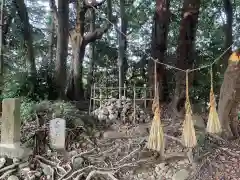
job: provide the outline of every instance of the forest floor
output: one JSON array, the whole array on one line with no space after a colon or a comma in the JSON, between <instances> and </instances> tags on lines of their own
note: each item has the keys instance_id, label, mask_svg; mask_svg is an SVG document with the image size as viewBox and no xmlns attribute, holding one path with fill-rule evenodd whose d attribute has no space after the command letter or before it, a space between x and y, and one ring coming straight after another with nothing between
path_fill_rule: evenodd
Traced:
<instances>
[{"instance_id":1,"label":"forest floor","mask_svg":"<svg viewBox=\"0 0 240 180\"><path fill-rule=\"evenodd\" d=\"M147 127L149 124L139 124L133 125L127 124L123 125L119 124L113 124L110 128L95 133L94 137L86 137L84 142L72 141L70 151L66 153L49 152L48 154L35 157L35 170L26 169L27 173L30 178L41 174L41 179L51 179L50 176L55 171L55 179L73 180L89 180L93 179L98 180L179 180L190 179L207 180L214 179L212 180L228 179L236 180L240 179L240 146L235 142L228 142L218 137L206 136L200 131L197 132L199 139L199 146L192 151L194 162L192 160L191 155L187 149L183 147L180 140L181 128L180 124L174 129L178 129L179 133L171 134L173 126L165 126L166 148L164 161L158 155L158 154L148 150L146 146L148 132Z\"/></svg>"},{"instance_id":2,"label":"forest floor","mask_svg":"<svg viewBox=\"0 0 240 180\"><path fill-rule=\"evenodd\" d=\"M240 179L240 149L239 142L235 141L226 141L217 136L206 135L204 130L196 129L198 142L198 146L190 151L181 144L181 136L182 126L180 122L176 122L172 126L168 120L164 121L165 143L165 150L164 159L158 156L158 153L148 150L146 146L151 122L130 124L124 123L118 121L107 127L100 125L91 129L91 133L87 133L84 130L69 141L68 150L59 152L53 150L49 148L46 153L32 156L25 161L13 160L9 163L9 158L4 157L0 158L0 179L15 180L21 179L32 180L105 180L182 180L186 179L197 180L236 180ZM36 121L26 123L22 130L22 135L34 131L33 127L36 127ZM87 123L91 121L90 117L86 116Z\"/></svg>"}]
</instances>

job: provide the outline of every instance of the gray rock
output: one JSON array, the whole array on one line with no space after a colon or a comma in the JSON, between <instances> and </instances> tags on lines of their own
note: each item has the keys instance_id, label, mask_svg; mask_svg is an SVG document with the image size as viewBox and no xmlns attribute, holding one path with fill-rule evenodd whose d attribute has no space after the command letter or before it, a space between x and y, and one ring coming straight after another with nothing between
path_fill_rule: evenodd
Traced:
<instances>
[{"instance_id":1,"label":"gray rock","mask_svg":"<svg viewBox=\"0 0 240 180\"><path fill-rule=\"evenodd\" d=\"M41 172L37 171L36 173L35 171L35 176L38 177L42 176L41 175Z\"/></svg>"},{"instance_id":2,"label":"gray rock","mask_svg":"<svg viewBox=\"0 0 240 180\"><path fill-rule=\"evenodd\" d=\"M170 169L169 169L166 174L166 176L165 174L166 178L171 178L173 175L173 171Z\"/></svg>"},{"instance_id":3,"label":"gray rock","mask_svg":"<svg viewBox=\"0 0 240 180\"><path fill-rule=\"evenodd\" d=\"M51 175L50 176L52 175L52 171L50 167L45 165L43 165L43 173L47 176Z\"/></svg>"},{"instance_id":4,"label":"gray rock","mask_svg":"<svg viewBox=\"0 0 240 180\"><path fill-rule=\"evenodd\" d=\"M13 163L19 163L20 161L21 160L17 158L13 158Z\"/></svg>"},{"instance_id":5,"label":"gray rock","mask_svg":"<svg viewBox=\"0 0 240 180\"><path fill-rule=\"evenodd\" d=\"M68 154L70 157L74 156L78 154L77 151L73 150L73 151L68 152Z\"/></svg>"},{"instance_id":6,"label":"gray rock","mask_svg":"<svg viewBox=\"0 0 240 180\"><path fill-rule=\"evenodd\" d=\"M82 157L78 157L74 159L73 164L73 169L78 169L82 168L82 167L84 160Z\"/></svg>"},{"instance_id":7,"label":"gray rock","mask_svg":"<svg viewBox=\"0 0 240 180\"><path fill-rule=\"evenodd\" d=\"M13 175L9 176L7 180L18 180L20 179L16 176Z\"/></svg>"},{"instance_id":8,"label":"gray rock","mask_svg":"<svg viewBox=\"0 0 240 180\"><path fill-rule=\"evenodd\" d=\"M189 174L189 173L186 169L182 169L178 171L173 175L172 180L186 180L188 178Z\"/></svg>"},{"instance_id":9,"label":"gray rock","mask_svg":"<svg viewBox=\"0 0 240 180\"><path fill-rule=\"evenodd\" d=\"M22 176L26 176L27 174L30 170L30 168L29 167L25 167L20 169L20 173Z\"/></svg>"},{"instance_id":10,"label":"gray rock","mask_svg":"<svg viewBox=\"0 0 240 180\"><path fill-rule=\"evenodd\" d=\"M157 165L160 169L164 169L165 167L165 163L161 163Z\"/></svg>"},{"instance_id":11,"label":"gray rock","mask_svg":"<svg viewBox=\"0 0 240 180\"><path fill-rule=\"evenodd\" d=\"M204 129L205 128L205 124L203 119L200 115L196 114L193 114L192 118L194 123L194 126L198 128Z\"/></svg>"},{"instance_id":12,"label":"gray rock","mask_svg":"<svg viewBox=\"0 0 240 180\"><path fill-rule=\"evenodd\" d=\"M118 100L116 99L111 99L107 101L102 103L102 106L92 112L93 115L100 121L106 121L106 123L114 123L118 121L127 122L131 122L134 120L134 116L133 111L134 113L134 108L132 100L128 99L124 98ZM150 116L146 113L138 106L136 106L135 109L136 113L135 115L136 121L141 122L149 122L150 120ZM118 116L119 114L120 116L120 117Z\"/></svg>"}]
</instances>

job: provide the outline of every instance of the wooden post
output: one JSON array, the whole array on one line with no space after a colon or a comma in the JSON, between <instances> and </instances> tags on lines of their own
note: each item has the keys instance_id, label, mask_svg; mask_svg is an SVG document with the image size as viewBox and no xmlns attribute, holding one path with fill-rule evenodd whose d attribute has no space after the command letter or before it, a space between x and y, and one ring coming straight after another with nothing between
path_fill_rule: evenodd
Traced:
<instances>
[{"instance_id":1,"label":"wooden post","mask_svg":"<svg viewBox=\"0 0 240 180\"><path fill-rule=\"evenodd\" d=\"M124 82L124 97L126 97L126 84Z\"/></svg>"},{"instance_id":2,"label":"wooden post","mask_svg":"<svg viewBox=\"0 0 240 180\"><path fill-rule=\"evenodd\" d=\"M94 82L93 89L93 110L95 110L95 105L96 91L96 84Z\"/></svg>"},{"instance_id":3,"label":"wooden post","mask_svg":"<svg viewBox=\"0 0 240 180\"><path fill-rule=\"evenodd\" d=\"M133 101L134 105L133 104L134 107L134 125L136 122L136 88L134 83L134 92L133 99L134 103Z\"/></svg>"},{"instance_id":4,"label":"wooden post","mask_svg":"<svg viewBox=\"0 0 240 180\"><path fill-rule=\"evenodd\" d=\"M147 106L147 100L146 102L147 94L146 84L144 84L144 106L145 110Z\"/></svg>"},{"instance_id":5,"label":"wooden post","mask_svg":"<svg viewBox=\"0 0 240 180\"><path fill-rule=\"evenodd\" d=\"M91 84L90 95L89 108L89 116L92 110L92 96L93 86Z\"/></svg>"}]
</instances>

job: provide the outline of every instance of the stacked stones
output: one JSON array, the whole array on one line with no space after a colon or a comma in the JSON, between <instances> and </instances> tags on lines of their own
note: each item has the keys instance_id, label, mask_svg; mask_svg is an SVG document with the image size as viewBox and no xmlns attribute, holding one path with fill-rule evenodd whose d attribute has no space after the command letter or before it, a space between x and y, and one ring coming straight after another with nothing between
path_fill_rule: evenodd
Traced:
<instances>
[{"instance_id":1,"label":"stacked stones","mask_svg":"<svg viewBox=\"0 0 240 180\"><path fill-rule=\"evenodd\" d=\"M138 106L136 105L135 109L134 111L134 106L132 100L124 97L120 98L122 99L116 99L114 98L106 101L102 103L101 107L100 107L92 112L93 115L100 121L106 121L106 123L113 123L117 121L121 121L123 122L130 123L134 122L134 121L139 123L148 122L150 121L150 116L146 113Z\"/></svg>"}]
</instances>

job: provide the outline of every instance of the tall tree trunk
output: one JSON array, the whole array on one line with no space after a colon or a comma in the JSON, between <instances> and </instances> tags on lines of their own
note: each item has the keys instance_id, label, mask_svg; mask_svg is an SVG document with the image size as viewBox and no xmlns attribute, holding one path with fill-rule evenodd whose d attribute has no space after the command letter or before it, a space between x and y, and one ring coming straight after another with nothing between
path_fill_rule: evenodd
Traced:
<instances>
[{"instance_id":1,"label":"tall tree trunk","mask_svg":"<svg viewBox=\"0 0 240 180\"><path fill-rule=\"evenodd\" d=\"M239 133L237 129L239 122L240 121L236 120L237 112L236 114L236 109L240 101L240 77L239 79L240 73L240 63L238 62L231 62L228 66L226 70L224 75L224 79L220 90L220 96L218 106L218 111L219 119L222 125L224 132L223 134L227 137L234 135L235 137L239 137Z\"/></svg>"},{"instance_id":2,"label":"tall tree trunk","mask_svg":"<svg viewBox=\"0 0 240 180\"><path fill-rule=\"evenodd\" d=\"M47 56L45 64L46 65L44 69L45 77L46 81L48 85L48 99L51 100L55 100L60 97L58 97L59 92L56 92L56 86L54 76L54 67L55 59L54 57L55 49L57 41L56 34L55 23L53 15L53 13L51 13L51 21L49 25L49 29L50 31L48 39L49 38L48 56Z\"/></svg>"},{"instance_id":3,"label":"tall tree trunk","mask_svg":"<svg viewBox=\"0 0 240 180\"><path fill-rule=\"evenodd\" d=\"M49 49L48 51L49 55L48 53L49 58L48 69L49 70L51 71L53 67L54 61L54 48L56 44L55 31L55 25L53 20L52 19L50 26L49 42Z\"/></svg>"},{"instance_id":4,"label":"tall tree trunk","mask_svg":"<svg viewBox=\"0 0 240 180\"><path fill-rule=\"evenodd\" d=\"M164 59L165 53L167 49L167 41L169 26L170 21L169 0L156 0L156 8L153 20L152 35L151 56L159 62L164 62ZM168 93L166 76L165 67L159 64L157 64L157 81L159 88L159 97L160 101L166 101L167 97L168 97ZM155 84L154 78L155 74L154 69L154 63L153 61L149 61L148 65L149 75L149 83L153 89L155 87L154 82ZM153 96L153 91L152 94Z\"/></svg>"},{"instance_id":5,"label":"tall tree trunk","mask_svg":"<svg viewBox=\"0 0 240 180\"><path fill-rule=\"evenodd\" d=\"M70 97L70 99L77 100L81 100L84 96L84 92L82 79L83 75L83 67L82 65L85 52L86 45L83 39L84 34L85 18L85 14L87 10L87 9L84 4L80 4L80 1L76 1L76 10L77 14L76 21L76 25L75 29L71 33L71 37L70 37L72 48L73 58L72 62L71 79L71 86L69 91L68 89L68 97Z\"/></svg>"},{"instance_id":6,"label":"tall tree trunk","mask_svg":"<svg viewBox=\"0 0 240 180\"><path fill-rule=\"evenodd\" d=\"M90 97L91 92L91 88L93 81L93 76L95 60L95 44L93 41L90 45L90 49L89 54L90 54L89 61L89 66L87 78L87 89L85 97L88 98ZM94 32L95 28L95 18L96 20L95 10L93 9L91 9L91 17L90 32Z\"/></svg>"},{"instance_id":7,"label":"tall tree trunk","mask_svg":"<svg viewBox=\"0 0 240 180\"><path fill-rule=\"evenodd\" d=\"M118 37L118 46L119 44L118 53L118 57L119 75L119 97L121 97L122 96L123 88L126 76L125 77L128 68L127 57L126 58L127 41L126 37L127 31L128 22L127 17L125 11L125 0L120 0L120 17L121 23L120 28L121 32L117 31Z\"/></svg>"},{"instance_id":8,"label":"tall tree trunk","mask_svg":"<svg viewBox=\"0 0 240 180\"><path fill-rule=\"evenodd\" d=\"M200 0L184 0L182 14L182 19L180 25L179 40L177 50L177 67L184 70L189 69L193 67L195 47L195 39L197 26L198 22L198 18L200 5ZM186 74L185 72L177 71L175 76L176 82L175 93L173 99L173 108L174 112L178 114L179 110L180 112L184 106L185 98L185 88L186 84L185 80ZM193 78L192 76L193 74L192 72L190 78L189 76L190 85Z\"/></svg>"},{"instance_id":9,"label":"tall tree trunk","mask_svg":"<svg viewBox=\"0 0 240 180\"><path fill-rule=\"evenodd\" d=\"M4 34L3 29L4 16L4 12L3 12L5 4L5 0L2 0L1 5L0 14L1 12L0 17L0 26L1 24L0 29L0 94L2 97L2 93L4 78L4 64L3 49L4 42L3 41L4 38L3 37ZM0 114L2 111L2 104L0 104Z\"/></svg>"},{"instance_id":10,"label":"tall tree trunk","mask_svg":"<svg viewBox=\"0 0 240 180\"><path fill-rule=\"evenodd\" d=\"M57 34L57 47L56 54L55 73L55 79L57 88L58 96L59 98L64 99L65 99L65 93L66 73L66 64L68 53L68 41L69 31L68 27L69 21L69 5L68 1L62 0L58 0L58 10L57 15L58 19ZM55 2L53 2L54 4L54 8L55 6Z\"/></svg>"},{"instance_id":11,"label":"tall tree trunk","mask_svg":"<svg viewBox=\"0 0 240 180\"><path fill-rule=\"evenodd\" d=\"M13 1L15 5L19 16L23 24L23 33L25 44L26 50L27 48L28 58L28 63L29 69L28 69L31 75L35 75L36 73L36 69L35 60L33 44L32 34L32 30L31 26L29 22L29 18L26 6L24 2L24 0L13 0Z\"/></svg>"},{"instance_id":12,"label":"tall tree trunk","mask_svg":"<svg viewBox=\"0 0 240 180\"><path fill-rule=\"evenodd\" d=\"M229 49L228 50L225 54L224 57L224 69L226 69L228 64L228 59L232 52L231 48L229 48L232 45L233 41L232 31L233 17L233 9L232 5L231 0L223 0L225 13L226 15L226 19L225 30L224 28L225 32L225 43L224 48L227 49L228 47Z\"/></svg>"},{"instance_id":13,"label":"tall tree trunk","mask_svg":"<svg viewBox=\"0 0 240 180\"><path fill-rule=\"evenodd\" d=\"M3 45L6 45L6 36L9 31L10 28L9 28L12 22L12 21L16 14L16 8L14 4L14 0L11 5L10 13L8 14L2 14L4 15L5 23L3 20L3 29L2 27L3 34L3 38L2 42L3 40Z\"/></svg>"},{"instance_id":14,"label":"tall tree trunk","mask_svg":"<svg viewBox=\"0 0 240 180\"><path fill-rule=\"evenodd\" d=\"M72 68L68 86L67 89L67 95L70 99L79 101L79 100L83 99L84 95L83 82L82 83L83 71L83 59L85 55L85 49L88 44L98 39L101 39L103 34L107 32L110 27L111 27L109 23L105 26L102 28L98 28L91 32L86 33L85 30L85 15L88 9L91 9L93 5L93 7L97 7L102 5L104 1L98 2L92 2L90 6L89 6L87 1L85 1L81 4L80 5L78 0L76 5L77 13L76 27L70 34L70 38L72 46L73 57L72 64ZM111 16L112 11L111 10L112 6L111 5L111 0L108 0L108 16Z\"/></svg>"}]
</instances>

